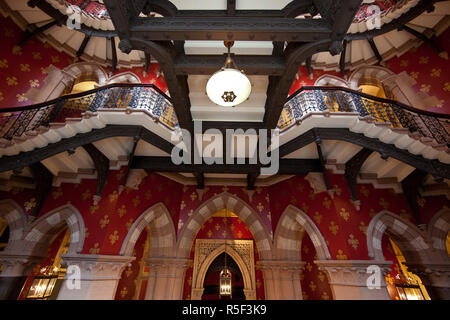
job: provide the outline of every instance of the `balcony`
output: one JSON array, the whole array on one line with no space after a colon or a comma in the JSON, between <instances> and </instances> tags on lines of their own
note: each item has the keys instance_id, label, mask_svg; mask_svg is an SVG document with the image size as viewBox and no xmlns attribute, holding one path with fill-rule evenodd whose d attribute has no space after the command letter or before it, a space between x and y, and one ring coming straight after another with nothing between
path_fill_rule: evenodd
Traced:
<instances>
[{"instance_id":1,"label":"balcony","mask_svg":"<svg viewBox=\"0 0 450 320\"><path fill-rule=\"evenodd\" d=\"M449 146L450 115L437 114L412 108L395 101L375 97L343 87L303 87L289 97L284 107L277 127L282 133L301 123L308 115L320 113L325 115L342 114L352 114L381 126L385 126L395 130L407 130L412 136L417 135L433 145ZM3 109L0 113L0 137L4 145L15 137L20 137L27 133L36 131L43 127L46 128L55 123L64 123L67 119L80 117L86 112L95 112L104 110L125 111L140 110L145 112L168 129L175 130L178 126L178 121L169 97L152 84L114 84L76 94L62 96L56 99L39 104L25 107Z\"/></svg>"}]
</instances>

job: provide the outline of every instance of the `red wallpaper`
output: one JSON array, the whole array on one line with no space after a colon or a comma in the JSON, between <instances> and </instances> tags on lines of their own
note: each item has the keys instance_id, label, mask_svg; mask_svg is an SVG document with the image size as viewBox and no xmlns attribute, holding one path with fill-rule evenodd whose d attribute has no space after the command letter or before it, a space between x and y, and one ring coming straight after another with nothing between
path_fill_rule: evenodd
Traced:
<instances>
[{"instance_id":1,"label":"red wallpaper","mask_svg":"<svg viewBox=\"0 0 450 320\"><path fill-rule=\"evenodd\" d=\"M427 110L446 114L450 113L450 73L447 72L450 68L450 61L442 58L428 45L423 45L418 48L413 49L399 57L395 57L386 62L386 67L396 73L406 72L418 82L414 87L417 92L424 92L431 96L435 96L440 100L439 104ZM436 39L436 42L445 52L450 53L450 29L448 29Z\"/></svg>"},{"instance_id":2,"label":"red wallpaper","mask_svg":"<svg viewBox=\"0 0 450 320\"><path fill-rule=\"evenodd\" d=\"M97 180L84 180L79 184L72 184L64 183L58 188L53 187L41 210L41 215L68 203L76 207L84 218L86 230L86 236L83 253L100 254L118 254L124 239L133 222L146 210L158 202L163 202L169 211L174 222L178 220L178 214L182 189L181 185L157 174L150 173L143 181L139 190L125 189L122 194L118 195L118 188L126 168L123 168L119 171L111 171L100 201L98 205L93 205L92 197L95 193L97 185ZM33 191L15 189L10 193L0 192L0 199L11 198L30 213L36 204ZM170 194L165 190L171 190Z\"/></svg>"},{"instance_id":3,"label":"red wallpaper","mask_svg":"<svg viewBox=\"0 0 450 320\"><path fill-rule=\"evenodd\" d=\"M418 92L424 92L431 96L435 96L440 100L439 104L427 110L446 114L450 113L450 74L445 71L450 69L450 61L440 57L429 45L423 44L419 48L415 48L400 56L391 58L385 62L385 67L397 74L405 71L418 82L413 88ZM340 73L318 70L313 70L313 79L310 79L304 66L301 66L298 71L299 79L294 82L290 90L289 94L291 94L303 86L312 86L318 78L324 74L328 74L343 78ZM435 41L445 52L450 53L450 29L448 29L438 37ZM349 76L352 72L346 70L346 75Z\"/></svg>"},{"instance_id":4,"label":"red wallpaper","mask_svg":"<svg viewBox=\"0 0 450 320\"><path fill-rule=\"evenodd\" d=\"M37 39L33 39L28 42L18 51L13 50L14 45L24 37L24 32L9 18L5 18L0 15L0 33L2 36L2 49L0 52L0 108L29 105L33 103L26 99L24 95L31 88L38 88L42 86L47 75L45 69L52 64L61 69L66 67L74 62L73 58L64 52L60 52L49 45ZM143 76L144 67L127 68L123 68L116 70L115 75L128 71L134 72L140 79L142 83L153 83L165 92L167 89L163 75L157 76L159 68L158 64L152 63L146 77ZM108 73L111 68L104 68Z\"/></svg>"},{"instance_id":5,"label":"red wallpaper","mask_svg":"<svg viewBox=\"0 0 450 320\"><path fill-rule=\"evenodd\" d=\"M314 260L317 260L317 256L315 248L309 236L305 234L302 240L302 244L301 253L302 260L306 262L305 267L302 273L301 278L301 282L303 297L304 300L332 300L333 298L332 292L327 279L326 273L318 270L318 266L314 263Z\"/></svg>"},{"instance_id":6,"label":"red wallpaper","mask_svg":"<svg viewBox=\"0 0 450 320\"><path fill-rule=\"evenodd\" d=\"M131 264L131 266L125 268L125 269L122 273L116 292L115 300L130 300L134 298L140 269L140 265L142 262L144 251L145 246L147 238L147 231L144 229L137 241L134 248L132 256L136 258ZM144 292L144 298L145 296L145 286L143 286Z\"/></svg>"},{"instance_id":7,"label":"red wallpaper","mask_svg":"<svg viewBox=\"0 0 450 320\"><path fill-rule=\"evenodd\" d=\"M29 105L31 101L27 101L24 95L31 87L38 88L43 85L46 74L44 69L51 64L59 68L63 68L69 65L73 62L73 58L63 52L59 52L47 44L44 44L35 38L31 40L19 51L13 51L14 45L24 37L24 32L9 18L5 18L0 15L0 31L2 42L2 49L0 52L0 107L8 107Z\"/></svg>"},{"instance_id":8,"label":"red wallpaper","mask_svg":"<svg viewBox=\"0 0 450 320\"><path fill-rule=\"evenodd\" d=\"M253 240L253 237L248 228L242 220L236 217L211 217L200 229L195 239L230 239ZM188 300L191 298L192 279L193 268L189 267L186 272L183 295L183 299ZM255 276L257 291L257 300L264 300L264 289L262 272L257 266ZM255 264L260 260L254 243L255 251ZM194 260L194 253L195 241L191 251L191 259ZM213 281L214 277L207 281Z\"/></svg>"},{"instance_id":9,"label":"red wallpaper","mask_svg":"<svg viewBox=\"0 0 450 320\"><path fill-rule=\"evenodd\" d=\"M351 259L362 260L369 259L367 251L366 236L365 232L372 217L381 210L386 209L412 221L413 221L407 202L402 194L396 194L390 189L374 189L372 185L358 185L357 189L361 202L361 208L358 212L350 201L351 197L343 175L335 175L328 172L331 184L336 190L334 200L326 193L315 194L307 181L302 176L298 176L269 187L272 201L271 205L272 219L275 226L284 210L288 204L293 204L302 210L314 221L327 242L332 259Z\"/></svg>"}]
</instances>

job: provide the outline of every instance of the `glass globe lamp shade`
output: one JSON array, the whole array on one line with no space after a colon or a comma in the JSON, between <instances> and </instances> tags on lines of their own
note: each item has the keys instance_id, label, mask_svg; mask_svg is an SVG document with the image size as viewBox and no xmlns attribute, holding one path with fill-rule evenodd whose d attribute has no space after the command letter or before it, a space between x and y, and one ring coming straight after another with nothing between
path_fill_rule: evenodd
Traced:
<instances>
[{"instance_id":1,"label":"glass globe lamp shade","mask_svg":"<svg viewBox=\"0 0 450 320\"><path fill-rule=\"evenodd\" d=\"M251 92L251 84L245 73L233 68L223 68L212 75L207 83L206 90L208 96L212 101L218 105L226 107L239 105L247 99Z\"/></svg>"}]
</instances>

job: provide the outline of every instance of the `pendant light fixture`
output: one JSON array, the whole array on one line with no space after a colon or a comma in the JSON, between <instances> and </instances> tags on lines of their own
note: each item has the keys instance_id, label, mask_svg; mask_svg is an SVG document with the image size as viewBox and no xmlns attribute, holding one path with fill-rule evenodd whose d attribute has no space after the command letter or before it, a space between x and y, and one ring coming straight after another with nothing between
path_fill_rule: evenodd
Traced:
<instances>
[{"instance_id":1,"label":"pendant light fixture","mask_svg":"<svg viewBox=\"0 0 450 320\"><path fill-rule=\"evenodd\" d=\"M232 293L232 275L230 271L227 266L227 241L225 238L224 243L224 267L220 273L220 277L219 292L220 296L223 297L221 296L231 297ZM225 224L225 228L226 232L228 230L227 225L228 211L226 208Z\"/></svg>"},{"instance_id":2,"label":"pendant light fixture","mask_svg":"<svg viewBox=\"0 0 450 320\"><path fill-rule=\"evenodd\" d=\"M211 76L207 83L206 90L208 96L212 101L218 105L226 107L229 106L233 107L242 103L248 98L251 92L251 84L248 78L241 69L239 70L231 57L230 50L234 43L234 41L223 41L228 50L227 57L223 67Z\"/></svg>"}]
</instances>

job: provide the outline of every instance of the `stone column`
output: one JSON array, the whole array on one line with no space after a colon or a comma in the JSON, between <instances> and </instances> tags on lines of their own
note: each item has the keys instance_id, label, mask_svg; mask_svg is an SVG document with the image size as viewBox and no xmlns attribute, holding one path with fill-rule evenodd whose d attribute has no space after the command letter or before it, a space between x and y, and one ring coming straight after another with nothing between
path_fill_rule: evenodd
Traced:
<instances>
[{"instance_id":1,"label":"stone column","mask_svg":"<svg viewBox=\"0 0 450 320\"><path fill-rule=\"evenodd\" d=\"M388 261L354 260L319 260L314 262L318 265L319 269L324 271L327 275L332 292L335 300L391 300L386 286L385 275L390 271L389 266L392 262Z\"/></svg>"},{"instance_id":2,"label":"stone column","mask_svg":"<svg viewBox=\"0 0 450 320\"><path fill-rule=\"evenodd\" d=\"M16 254L11 252L0 252L0 263L3 267L2 271L0 274L0 300L15 300L18 298L23 287L34 266L40 263L45 257L37 257L20 254Z\"/></svg>"},{"instance_id":3,"label":"stone column","mask_svg":"<svg viewBox=\"0 0 450 320\"><path fill-rule=\"evenodd\" d=\"M268 300L303 300L302 293L300 276L306 262L298 261L277 261L271 260L269 261L259 261L258 266L263 273L265 290L265 298Z\"/></svg>"},{"instance_id":4,"label":"stone column","mask_svg":"<svg viewBox=\"0 0 450 320\"><path fill-rule=\"evenodd\" d=\"M149 278L147 286L145 300L181 300L183 292L185 274L186 270L191 264L191 260L175 258L149 258L145 260L149 268Z\"/></svg>"},{"instance_id":5,"label":"stone column","mask_svg":"<svg viewBox=\"0 0 450 320\"><path fill-rule=\"evenodd\" d=\"M414 273L419 276L423 284L426 288L431 300L450 300L450 263L443 262L441 263L428 263L423 265L415 264L407 264L408 270Z\"/></svg>"},{"instance_id":6,"label":"stone column","mask_svg":"<svg viewBox=\"0 0 450 320\"><path fill-rule=\"evenodd\" d=\"M98 255L78 254L62 255L62 264L68 268L62 285L57 298L59 300L112 300L114 299L118 283L125 267L129 265L135 258L128 256Z\"/></svg>"}]
</instances>

